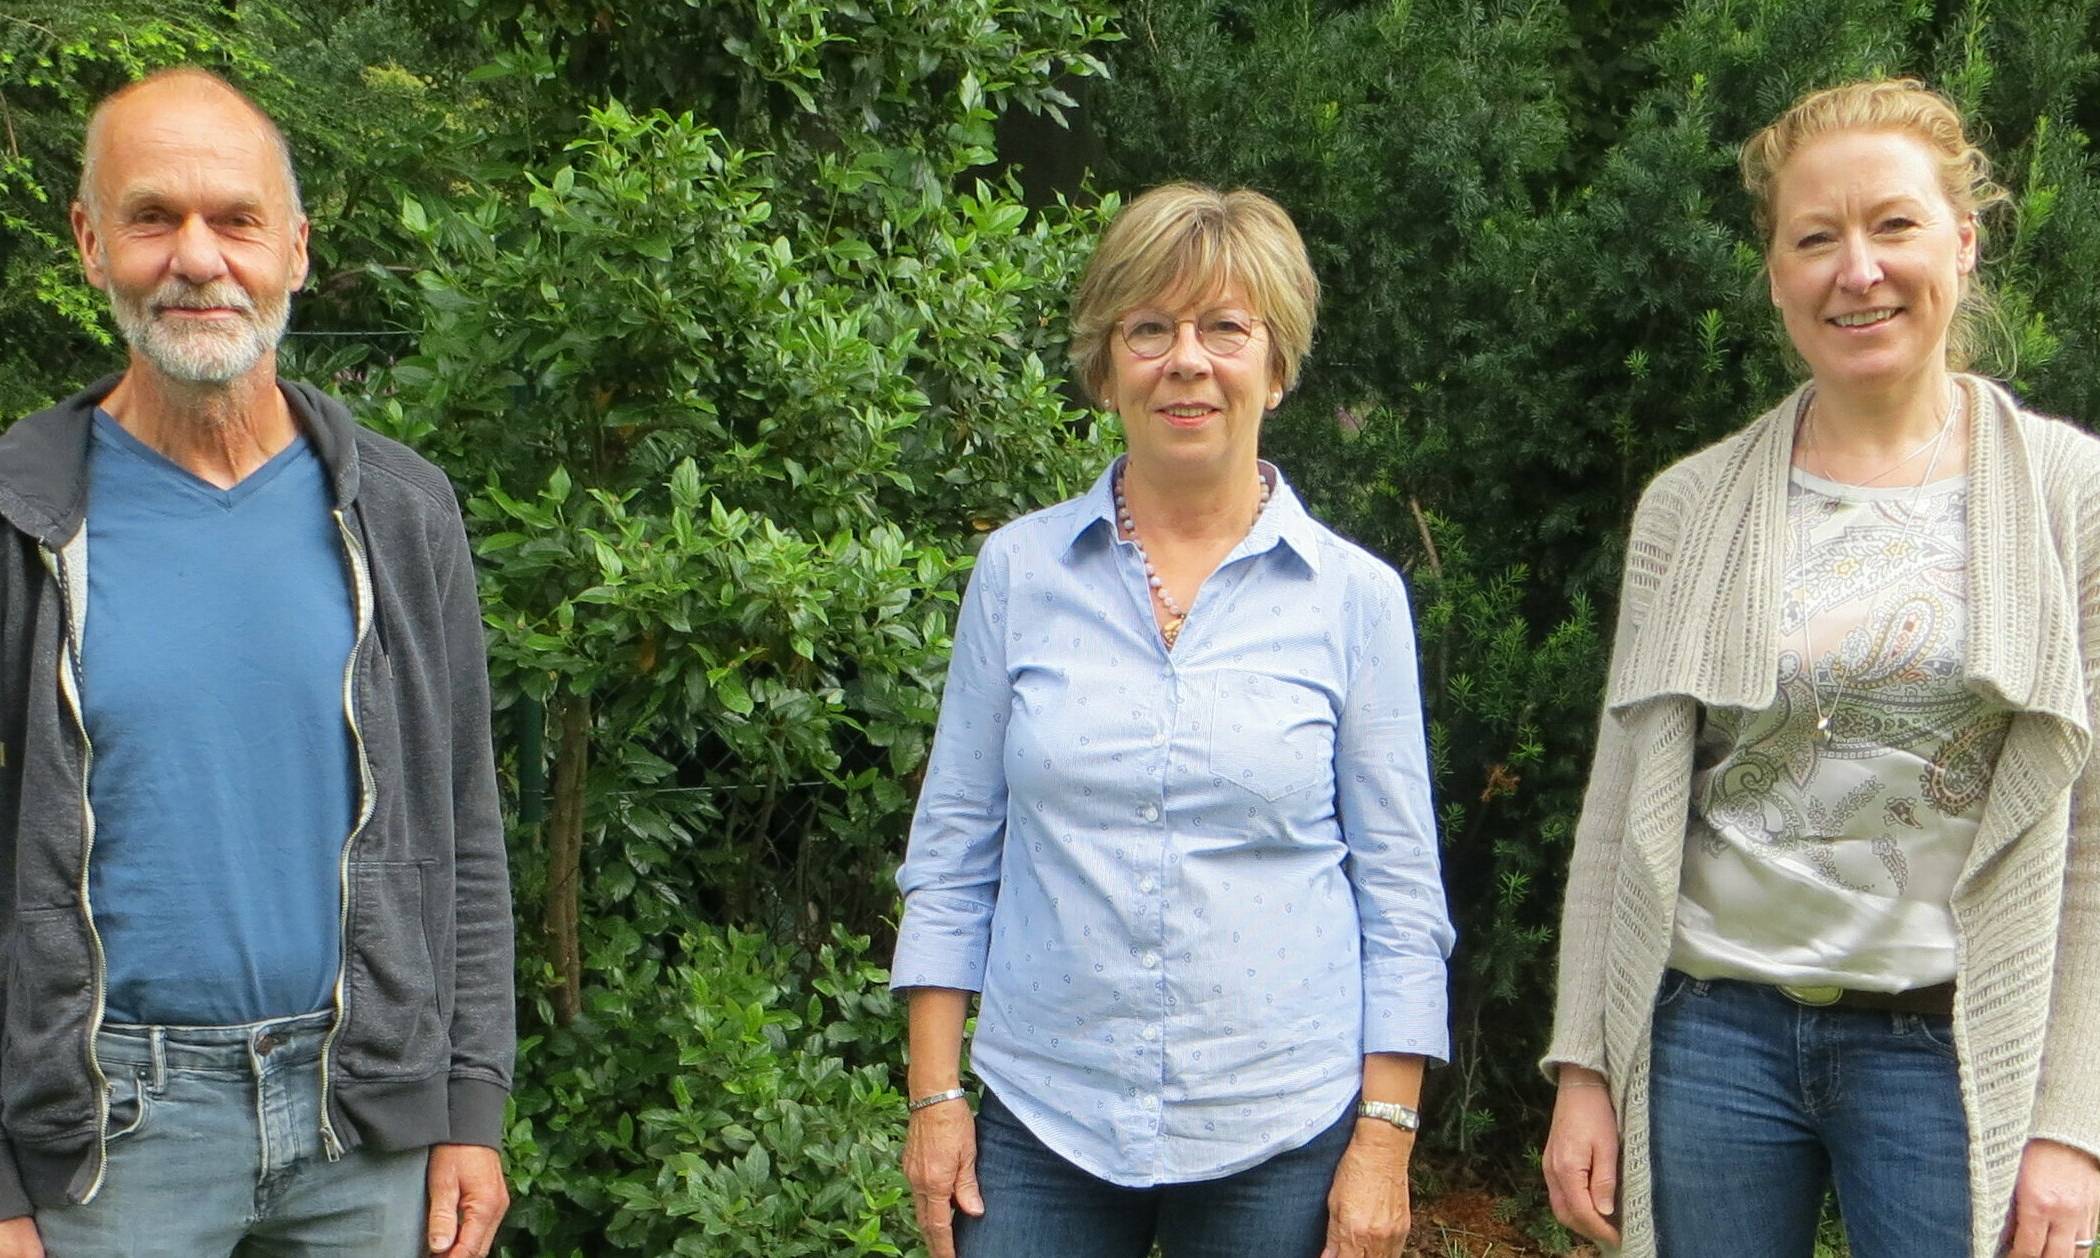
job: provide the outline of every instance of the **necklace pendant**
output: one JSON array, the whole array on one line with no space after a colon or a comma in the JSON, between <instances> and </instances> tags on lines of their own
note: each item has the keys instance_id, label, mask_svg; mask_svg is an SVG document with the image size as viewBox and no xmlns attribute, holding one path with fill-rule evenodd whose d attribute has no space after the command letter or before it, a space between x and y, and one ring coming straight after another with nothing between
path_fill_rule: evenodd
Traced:
<instances>
[{"instance_id":1,"label":"necklace pendant","mask_svg":"<svg viewBox=\"0 0 2100 1258\"><path fill-rule=\"evenodd\" d=\"M1832 742L1833 736L1830 726L1833 714L1823 714L1818 717L1815 726L1815 737L1826 746Z\"/></svg>"},{"instance_id":2,"label":"necklace pendant","mask_svg":"<svg viewBox=\"0 0 2100 1258\"><path fill-rule=\"evenodd\" d=\"M1172 650L1177 640L1186 619L1185 615L1177 615L1166 621L1161 628L1161 635L1167 649Z\"/></svg>"}]
</instances>

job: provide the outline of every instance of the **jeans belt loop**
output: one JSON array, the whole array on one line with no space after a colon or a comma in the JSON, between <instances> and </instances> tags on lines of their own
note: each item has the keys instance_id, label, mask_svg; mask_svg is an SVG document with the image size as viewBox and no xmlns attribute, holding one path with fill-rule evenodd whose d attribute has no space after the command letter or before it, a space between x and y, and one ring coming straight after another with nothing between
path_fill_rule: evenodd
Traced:
<instances>
[{"instance_id":1,"label":"jeans belt loop","mask_svg":"<svg viewBox=\"0 0 2100 1258\"><path fill-rule=\"evenodd\" d=\"M154 1025L149 1030L148 1038L151 1073L149 1090L156 1097L164 1091L166 1083L165 1028L160 1025Z\"/></svg>"}]
</instances>

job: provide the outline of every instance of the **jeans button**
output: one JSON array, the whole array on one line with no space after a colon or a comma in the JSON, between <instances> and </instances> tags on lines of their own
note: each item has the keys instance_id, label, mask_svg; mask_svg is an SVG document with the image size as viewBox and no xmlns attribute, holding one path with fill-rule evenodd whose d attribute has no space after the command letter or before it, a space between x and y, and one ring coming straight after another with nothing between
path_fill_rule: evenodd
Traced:
<instances>
[{"instance_id":1,"label":"jeans button","mask_svg":"<svg viewBox=\"0 0 2100 1258\"><path fill-rule=\"evenodd\" d=\"M254 1050L258 1056L267 1056L283 1043L278 1036L271 1032L266 1032L259 1035L254 1042Z\"/></svg>"}]
</instances>

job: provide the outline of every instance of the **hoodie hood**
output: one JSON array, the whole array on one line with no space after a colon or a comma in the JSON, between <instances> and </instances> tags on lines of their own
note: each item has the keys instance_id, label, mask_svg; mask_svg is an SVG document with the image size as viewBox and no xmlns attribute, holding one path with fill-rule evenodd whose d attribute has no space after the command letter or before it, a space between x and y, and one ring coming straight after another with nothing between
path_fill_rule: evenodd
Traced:
<instances>
[{"instance_id":1,"label":"hoodie hood","mask_svg":"<svg viewBox=\"0 0 2100 1258\"><path fill-rule=\"evenodd\" d=\"M24 417L0 435L0 518L53 549L62 546L81 529L87 507L89 446L94 408L114 389L122 374L110 374L46 410ZM348 410L334 398L304 382L280 379L277 383L295 419L329 472L337 508L347 509L356 498L359 482L354 425Z\"/></svg>"}]
</instances>

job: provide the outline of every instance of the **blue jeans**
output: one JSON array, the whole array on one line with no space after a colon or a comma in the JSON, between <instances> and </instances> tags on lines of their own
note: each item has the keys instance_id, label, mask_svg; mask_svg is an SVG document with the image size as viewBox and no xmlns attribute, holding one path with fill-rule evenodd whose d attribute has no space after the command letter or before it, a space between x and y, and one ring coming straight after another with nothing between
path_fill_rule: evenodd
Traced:
<instances>
[{"instance_id":1,"label":"blue jeans","mask_svg":"<svg viewBox=\"0 0 2100 1258\"><path fill-rule=\"evenodd\" d=\"M1652 1170L1657 1236L1662 1258L1809 1258L1826 1187L1834 1186L1853 1258L1962 1258L1969 1253L1968 1139L1949 1017L1798 1004L1772 986L1724 980L1702 981L1666 972L1655 1007L1650 1088Z\"/></svg>"},{"instance_id":2,"label":"blue jeans","mask_svg":"<svg viewBox=\"0 0 2100 1258\"><path fill-rule=\"evenodd\" d=\"M190 1258L411 1258L424 1254L427 1150L388 1152L355 1150L330 1163L319 1136L319 1054L332 1015L321 1013L242 1026L205 1028L106 1026L97 1038L97 1054L110 1086L109 1164L99 1192L89 1204L38 1210L35 1221L49 1258L141 1258L170 1254Z\"/></svg>"},{"instance_id":3,"label":"blue jeans","mask_svg":"<svg viewBox=\"0 0 2100 1258\"><path fill-rule=\"evenodd\" d=\"M1144 1188L1120 1187L1085 1172L1042 1144L988 1089L977 1117L978 1175L987 1213L979 1220L957 1213L955 1226L958 1258L1146 1258L1156 1240L1166 1258L1316 1258L1325 1242L1328 1195L1338 1163L1354 1131L1353 1108L1308 1144L1219 1179Z\"/></svg>"}]
</instances>

